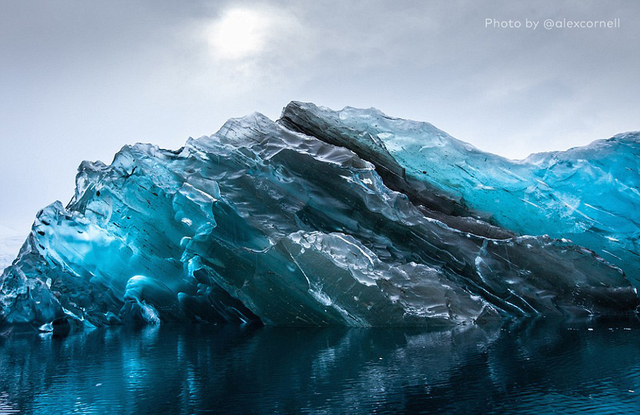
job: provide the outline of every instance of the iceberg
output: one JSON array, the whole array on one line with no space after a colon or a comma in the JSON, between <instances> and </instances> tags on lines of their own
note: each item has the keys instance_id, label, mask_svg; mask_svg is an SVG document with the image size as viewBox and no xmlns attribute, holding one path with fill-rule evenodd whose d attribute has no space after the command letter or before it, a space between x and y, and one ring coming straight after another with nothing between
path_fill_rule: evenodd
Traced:
<instances>
[{"instance_id":1,"label":"iceberg","mask_svg":"<svg viewBox=\"0 0 640 415\"><path fill-rule=\"evenodd\" d=\"M565 238L590 249L609 262L621 268L636 287L640 284L640 230L638 210L640 199L640 132L620 134L606 140L598 140L587 146L563 151L534 154L524 160L514 161L479 150L467 143L458 140L430 124L392 118L374 109L364 111L348 107L339 112L309 104L292 102L284 110L281 122L288 126L331 143L349 148L365 159L373 162L383 178L391 165L395 177L384 180L390 187L408 194L419 205L437 211L462 212L462 216L470 215L520 235L548 235L553 238ZM438 191L452 199L450 206L443 205L441 197L433 208L430 196Z\"/></svg>"},{"instance_id":2,"label":"iceberg","mask_svg":"<svg viewBox=\"0 0 640 415\"><path fill-rule=\"evenodd\" d=\"M291 102L277 122L257 113L229 121L214 135L188 140L185 146L172 152L147 143L125 146L108 166L101 162L82 162L77 173L75 195L65 207L58 201L40 211L16 259L0 276L0 324L99 326L170 321L276 325L403 326L444 327L534 316L574 318L635 313L638 307L638 233L635 204L638 200L638 133L625 134L580 149L536 155L514 162L476 149L427 124L392 118L374 109L334 111L307 103Z\"/></svg>"}]
</instances>

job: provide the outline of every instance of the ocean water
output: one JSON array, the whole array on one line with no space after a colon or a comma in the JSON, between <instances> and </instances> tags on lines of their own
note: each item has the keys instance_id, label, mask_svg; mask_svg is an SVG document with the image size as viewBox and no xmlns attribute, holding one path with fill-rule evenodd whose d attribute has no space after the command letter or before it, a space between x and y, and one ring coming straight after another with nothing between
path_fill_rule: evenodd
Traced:
<instances>
[{"instance_id":1,"label":"ocean water","mask_svg":"<svg viewBox=\"0 0 640 415\"><path fill-rule=\"evenodd\" d=\"M635 321L566 324L538 320L495 327L471 326L436 332L389 329L290 328L162 325L158 327L91 329L61 337L8 330L0 334L0 413L185 414L212 413L262 414L281 413L439 413L487 414L496 413L640 413L640 325Z\"/></svg>"}]
</instances>

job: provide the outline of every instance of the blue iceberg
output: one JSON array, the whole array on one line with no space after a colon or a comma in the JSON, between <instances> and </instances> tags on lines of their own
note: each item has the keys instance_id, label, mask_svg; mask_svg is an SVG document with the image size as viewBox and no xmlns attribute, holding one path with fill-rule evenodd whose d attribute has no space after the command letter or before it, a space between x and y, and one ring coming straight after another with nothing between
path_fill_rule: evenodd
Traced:
<instances>
[{"instance_id":1,"label":"blue iceberg","mask_svg":"<svg viewBox=\"0 0 640 415\"><path fill-rule=\"evenodd\" d=\"M362 157L373 162L383 176L387 166L393 166L407 188L418 194L426 186L429 190L427 197L436 190L452 199L450 211L462 212L521 235L547 235L553 238L564 238L594 251L607 261L623 269L635 286L640 285L640 215L640 132L620 134L607 140L599 140L587 146L563 151L534 154L523 160L515 161L481 151L469 144L458 140L430 124L392 118L374 109L365 111L347 107L337 112L307 104L292 101L283 112L283 122L295 129L351 149ZM429 207L429 203L416 196L419 204ZM406 189L389 182L390 186L407 193ZM443 210L440 202L435 210Z\"/></svg>"},{"instance_id":2,"label":"blue iceberg","mask_svg":"<svg viewBox=\"0 0 640 415\"><path fill-rule=\"evenodd\" d=\"M436 327L542 315L560 318L574 318L635 313L638 306L638 231L635 204L638 199L638 133L622 135L580 149L535 155L518 162L479 151L428 124L391 118L378 111L349 108L337 112L311 104L291 102L276 123L260 114L229 120L214 136L188 140L183 148L171 152L146 143L123 147L111 164L83 162L79 168L74 196L65 208L59 201L39 211L31 232L13 264L0 276L0 323L50 327L62 325L97 326L142 322L152 324L173 320L244 324L255 322L269 325L418 326Z\"/></svg>"}]
</instances>

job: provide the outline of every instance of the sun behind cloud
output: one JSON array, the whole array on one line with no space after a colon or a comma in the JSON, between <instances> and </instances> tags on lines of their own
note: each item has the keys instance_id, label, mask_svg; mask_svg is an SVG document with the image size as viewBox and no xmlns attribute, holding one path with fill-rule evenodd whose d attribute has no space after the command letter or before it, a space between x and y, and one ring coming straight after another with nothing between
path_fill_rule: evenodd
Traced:
<instances>
[{"instance_id":1,"label":"sun behind cloud","mask_svg":"<svg viewBox=\"0 0 640 415\"><path fill-rule=\"evenodd\" d=\"M267 46L267 42L274 25L274 16L270 13L266 13L262 11L249 9L232 9L227 11L222 15L221 19L212 24L207 31L208 41L214 52L218 58L234 60L250 57L260 53Z\"/></svg>"}]
</instances>

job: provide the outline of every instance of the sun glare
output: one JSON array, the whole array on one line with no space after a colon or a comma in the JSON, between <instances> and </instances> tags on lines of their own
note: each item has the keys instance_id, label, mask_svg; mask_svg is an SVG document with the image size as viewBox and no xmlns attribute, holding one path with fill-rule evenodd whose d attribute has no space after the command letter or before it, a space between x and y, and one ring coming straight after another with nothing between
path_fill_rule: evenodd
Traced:
<instances>
[{"instance_id":1,"label":"sun glare","mask_svg":"<svg viewBox=\"0 0 640 415\"><path fill-rule=\"evenodd\" d=\"M258 53L265 45L265 39L268 34L269 20L267 17L256 11L240 9L235 9L225 13L220 21L216 22L211 28L208 33L209 41L215 52L219 57L227 59L235 59L244 58Z\"/></svg>"}]
</instances>

